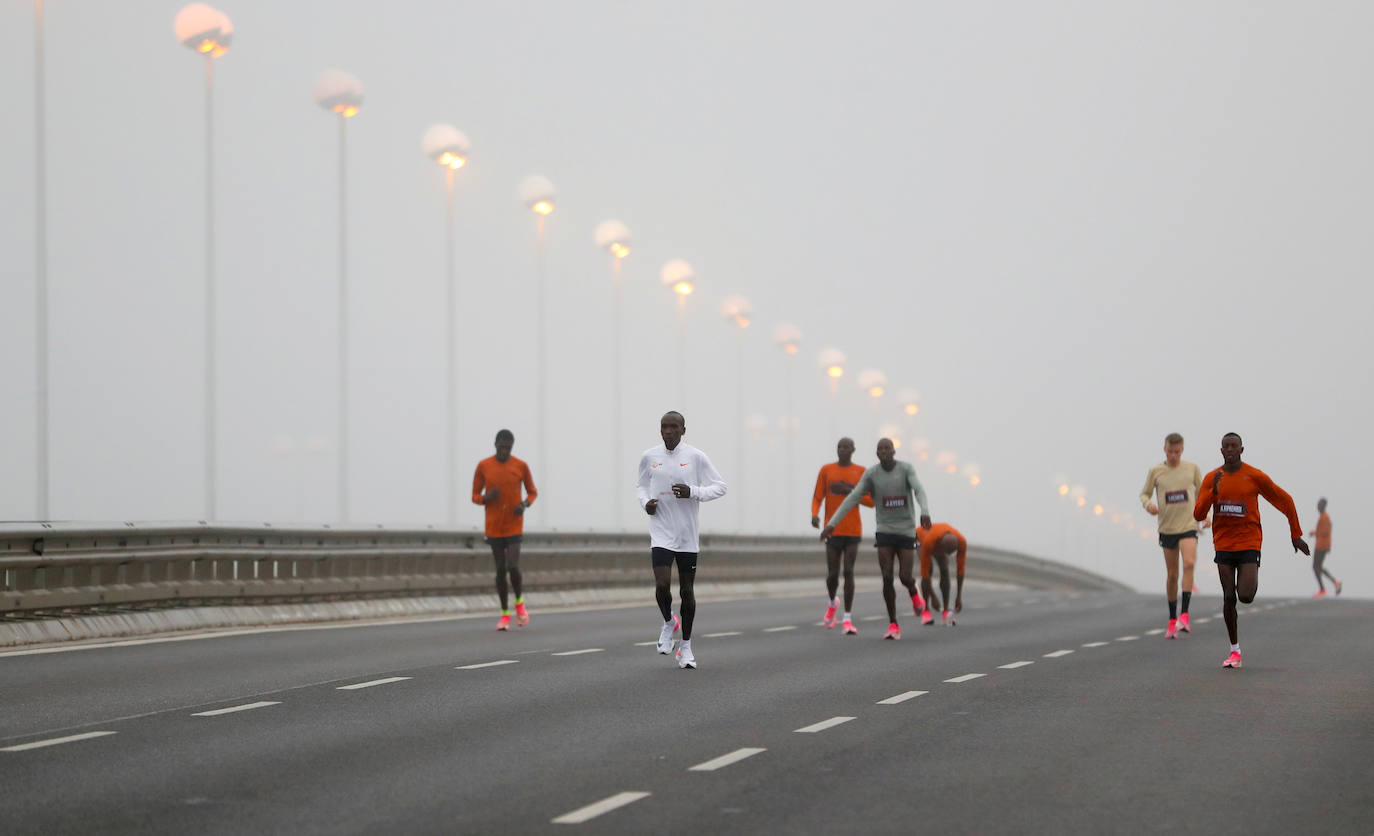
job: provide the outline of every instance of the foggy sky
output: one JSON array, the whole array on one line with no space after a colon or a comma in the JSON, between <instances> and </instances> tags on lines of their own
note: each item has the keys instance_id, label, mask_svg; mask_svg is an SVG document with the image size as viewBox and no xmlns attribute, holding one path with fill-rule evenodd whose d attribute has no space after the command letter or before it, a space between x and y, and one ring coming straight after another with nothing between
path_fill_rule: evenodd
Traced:
<instances>
[{"instance_id":1,"label":"foggy sky","mask_svg":"<svg viewBox=\"0 0 1374 836\"><path fill-rule=\"evenodd\" d=\"M1062 2L977 4L281 2L221 0L237 31L216 72L221 519L332 521L335 517L337 123L310 99L315 76L334 66L359 76L368 98L349 129L353 521L441 525L444 515L444 175L418 148L427 126L449 121L471 137L470 165L457 173L461 526L481 525L466 489L497 428L510 427L542 490L533 522L582 529L643 525L633 499L634 466L668 408L686 413L689 440L710 454L732 491L703 510L703 531L807 532L815 470L833 457L835 430L857 439L860 463L871 463L879 424L902 423L892 396L875 410L853 382L865 366L923 394L912 432L982 468L978 488L918 462L935 513L979 542L1071 561L1153 591L1163 582L1157 545L1064 504L1053 490L1059 476L1149 529L1135 496L1168 431L1184 433L1187 458L1214 468L1222 432L1243 434L1247 459L1291 492L1310 531L1317 496L1329 496L1336 544L1327 565L1360 595L1374 586L1363 560L1371 456L1362 434L1371 404L1368 268L1371 252L1370 5L1357 2ZM171 35L179 3L52 0L47 6L52 517L85 520L183 520L202 516L202 62ZM33 4L0 5L0 311L0 367L7 393L0 415L0 520L34 516ZM534 219L515 197L518 180L538 172L560 189L548 230L549 451L535 449ZM624 438L610 438L611 265L591 240L595 224L621 218L635 237L626 267ZM1281 517L1266 510L1265 593L1306 595L1315 589L1306 558L1291 557ZM768 339L775 324L794 321L806 335L790 371L800 428L790 469L777 436L789 360ZM679 381L676 309L657 272L672 257L692 262L700 284L688 304L689 372ZM835 413L815 355L831 345L850 357ZM755 305L741 353L717 306L736 292ZM743 413L767 416L771 437L740 441L735 370L746 375ZM1217 591L1206 540L1198 560L1203 591Z\"/></svg>"}]
</instances>

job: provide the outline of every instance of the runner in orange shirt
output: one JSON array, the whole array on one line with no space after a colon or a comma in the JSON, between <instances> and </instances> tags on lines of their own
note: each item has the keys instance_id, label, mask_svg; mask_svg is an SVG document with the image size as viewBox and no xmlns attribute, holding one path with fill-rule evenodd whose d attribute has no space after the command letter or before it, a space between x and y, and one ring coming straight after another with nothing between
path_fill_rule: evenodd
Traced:
<instances>
[{"instance_id":1,"label":"runner in orange shirt","mask_svg":"<svg viewBox=\"0 0 1374 836\"><path fill-rule=\"evenodd\" d=\"M841 561L843 556L844 594L842 632L847 635L856 635L858 631L852 621L852 609L855 587L853 571L862 534L862 524L857 506L836 525L835 531L826 541L827 576L826 583L828 596L824 622L827 629L835 627L836 612L840 602L837 596ZM865 468L851 461L856 446L851 438L843 437L837 443L837 462L826 464L819 470L811 505L811 526L820 529L820 510L823 501L826 519L831 516L863 476ZM859 500L864 506L873 507L872 495L866 495Z\"/></svg>"},{"instance_id":2,"label":"runner in orange shirt","mask_svg":"<svg viewBox=\"0 0 1374 836\"><path fill-rule=\"evenodd\" d=\"M491 546L496 572L496 587L501 606L501 615L495 628L499 631L508 631L512 619L508 606L507 574L515 599L515 613L517 626L525 626L530 620L522 593L522 576L519 566L524 511L535 501L537 493L529 467L524 461L510 455L515 440L512 432L502 428L495 437L495 455L479 462L474 475L472 501L476 504L485 506L485 541ZM526 497L520 498L522 485Z\"/></svg>"},{"instance_id":3,"label":"runner in orange shirt","mask_svg":"<svg viewBox=\"0 0 1374 836\"><path fill-rule=\"evenodd\" d=\"M928 529L916 528L915 533L920 549L922 591L928 606L921 611L922 624L929 626L935 622L930 609L939 610L943 600L942 625L955 626L955 615L962 611L962 588L964 579L967 550L967 540L959 531L947 523L936 523ZM949 557L956 554L956 571L957 589L952 612L950 603ZM932 562L939 567L941 595L937 597L932 587Z\"/></svg>"},{"instance_id":4,"label":"runner in orange shirt","mask_svg":"<svg viewBox=\"0 0 1374 836\"><path fill-rule=\"evenodd\" d=\"M1314 530L1308 534L1314 537L1313 554L1313 570L1319 585L1319 590L1313 597L1318 598L1327 596L1323 581L1323 575L1333 581L1336 595L1341 594L1342 586L1340 581L1328 571L1323 568L1324 561L1331 547L1331 519L1326 512L1327 498L1320 498L1317 506L1319 517Z\"/></svg>"},{"instance_id":5,"label":"runner in orange shirt","mask_svg":"<svg viewBox=\"0 0 1374 836\"><path fill-rule=\"evenodd\" d=\"M1240 668L1242 660L1238 638L1236 602L1251 603L1257 592L1262 532L1258 499L1262 496L1287 517L1293 549L1310 555L1309 547L1303 539L1296 509L1291 496L1278 486L1263 472L1242 462L1243 444L1237 433L1228 433L1222 438L1221 447L1224 465L1203 477L1193 513L1194 519L1201 523L1211 511L1214 549L1224 600L1223 614L1231 646L1231 653L1223 663L1224 668Z\"/></svg>"}]
</instances>

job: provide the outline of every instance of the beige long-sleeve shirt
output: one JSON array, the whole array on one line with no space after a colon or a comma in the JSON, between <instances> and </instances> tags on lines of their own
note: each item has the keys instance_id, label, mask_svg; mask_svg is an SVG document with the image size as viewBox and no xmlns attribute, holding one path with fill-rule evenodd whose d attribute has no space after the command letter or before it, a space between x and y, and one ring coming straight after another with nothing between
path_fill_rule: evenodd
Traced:
<instances>
[{"instance_id":1,"label":"beige long-sleeve shirt","mask_svg":"<svg viewBox=\"0 0 1374 836\"><path fill-rule=\"evenodd\" d=\"M1194 462L1180 461L1176 467L1171 467L1165 462L1161 462L1150 469L1140 495L1141 506L1146 507L1153 499L1158 507L1158 531L1163 534L1179 534L1196 529L1197 524L1193 517L1193 510L1202 475L1198 466Z\"/></svg>"}]
</instances>

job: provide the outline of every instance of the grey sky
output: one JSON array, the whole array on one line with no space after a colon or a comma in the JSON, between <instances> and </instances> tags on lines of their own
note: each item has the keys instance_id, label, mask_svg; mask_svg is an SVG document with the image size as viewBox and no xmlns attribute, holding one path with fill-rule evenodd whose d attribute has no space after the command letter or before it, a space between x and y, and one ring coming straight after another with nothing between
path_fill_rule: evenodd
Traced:
<instances>
[{"instance_id":1,"label":"grey sky","mask_svg":"<svg viewBox=\"0 0 1374 836\"><path fill-rule=\"evenodd\" d=\"M1056 475L1087 487L1088 498L1149 526L1134 497L1169 430L1188 437L1186 457L1212 468L1222 432L1242 432L1249 460L1294 493L1306 529L1318 495L1329 495L1337 545L1328 565L1357 591L1374 588L1374 572L1359 566L1371 455L1361 433L1371 406L1367 276L1371 253L1370 5L1356 2L986 3L982 4L277 2L222 0L237 29L232 50L216 63L222 518L328 520L334 515L336 126L309 96L317 73L338 66L363 80L368 100L350 126L354 517L360 521L443 521L443 175L418 149L425 127L451 121L472 139L470 166L457 173L462 525L480 524L465 488L498 427L514 429L557 527L607 527L617 490L634 528L633 465L666 408L687 413L688 439L710 453L733 492L703 511L703 530L804 531L815 468L833 456L832 426L854 437L869 464L878 423L900 422L890 396L876 415L853 381L869 365L924 396L915 434L982 467L977 490L919 463L936 514L980 541L1068 559L1154 590L1161 562L1152 540L1072 511L1053 492ZM47 5L53 516L68 519L186 519L201 515L201 66L170 32L179 3L51 0ZM10 395L0 413L0 520L34 514L32 3L0 6L0 91L8 118L0 137L0 370ZM792 320L806 332L793 383L801 427L791 474L768 439L748 440L744 467L736 461L735 340L716 308L732 292L750 297L756 313L745 344L746 412L781 419L786 359L768 340L772 325ZM550 452L534 449L533 219L514 196L519 179L534 172L551 178L561 199L549 227ZM591 231L609 216L625 221L636 241L626 265L626 398L621 478L609 473L610 268ZM687 258L700 274L689 308L690 370L679 398L675 310L657 271L670 258ZM1267 515L1266 589L1305 594L1315 585ZM815 355L830 344L850 355L835 419ZM1204 543L1202 589L1217 589ZM273 453L279 435L294 439L296 453ZM326 439L326 452L304 453L309 438Z\"/></svg>"}]
</instances>

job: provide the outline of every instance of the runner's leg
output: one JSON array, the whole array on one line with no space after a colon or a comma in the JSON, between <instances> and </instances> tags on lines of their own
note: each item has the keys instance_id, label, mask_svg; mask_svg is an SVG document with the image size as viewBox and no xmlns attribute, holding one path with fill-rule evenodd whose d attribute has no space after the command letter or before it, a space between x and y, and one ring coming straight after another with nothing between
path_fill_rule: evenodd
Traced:
<instances>
[{"instance_id":1,"label":"runner's leg","mask_svg":"<svg viewBox=\"0 0 1374 836\"><path fill-rule=\"evenodd\" d=\"M1329 573L1324 571L1323 565L1326 554L1326 550L1317 549L1313 551L1313 570L1320 590L1324 591L1323 574L1329 575Z\"/></svg>"},{"instance_id":2,"label":"runner's leg","mask_svg":"<svg viewBox=\"0 0 1374 836\"><path fill-rule=\"evenodd\" d=\"M1163 553L1166 570L1166 599L1169 611L1169 618L1173 621L1177 616L1177 600L1178 592L1180 548L1163 548ZM1191 586L1185 583L1185 589L1191 589Z\"/></svg>"},{"instance_id":3,"label":"runner's leg","mask_svg":"<svg viewBox=\"0 0 1374 836\"><path fill-rule=\"evenodd\" d=\"M844 597L844 613L851 613L855 591L854 567L856 562L858 551L858 543L852 543L845 547L843 557Z\"/></svg>"},{"instance_id":4,"label":"runner's leg","mask_svg":"<svg viewBox=\"0 0 1374 836\"><path fill-rule=\"evenodd\" d=\"M694 594L694 582L696 567L696 555L685 556L679 555L676 559L679 577L679 612L681 617L682 641L687 642L691 640L696 606Z\"/></svg>"},{"instance_id":5,"label":"runner's leg","mask_svg":"<svg viewBox=\"0 0 1374 836\"><path fill-rule=\"evenodd\" d=\"M672 620L671 605L672 607L671 580L672 566L654 566L653 571L655 583L655 593L657 602L665 622Z\"/></svg>"},{"instance_id":6,"label":"runner's leg","mask_svg":"<svg viewBox=\"0 0 1374 836\"><path fill-rule=\"evenodd\" d=\"M495 572L495 583L502 613L509 613L507 579L506 546L493 544L491 547L494 560Z\"/></svg>"},{"instance_id":7,"label":"runner's leg","mask_svg":"<svg viewBox=\"0 0 1374 836\"><path fill-rule=\"evenodd\" d=\"M1224 603L1223 608L1223 615L1230 643L1233 646L1238 644L1238 631L1236 607L1237 596L1236 585L1237 567L1220 562L1217 566Z\"/></svg>"},{"instance_id":8,"label":"runner's leg","mask_svg":"<svg viewBox=\"0 0 1374 836\"><path fill-rule=\"evenodd\" d=\"M1194 572L1195 568L1198 542L1196 538L1183 538L1178 545L1182 561L1181 613L1188 613L1193 589L1195 585Z\"/></svg>"},{"instance_id":9,"label":"runner's leg","mask_svg":"<svg viewBox=\"0 0 1374 836\"><path fill-rule=\"evenodd\" d=\"M837 594L838 589L841 555L846 550L827 541L825 545L826 550L827 570L826 582L827 594L827 602L833 604Z\"/></svg>"},{"instance_id":10,"label":"runner's leg","mask_svg":"<svg viewBox=\"0 0 1374 836\"><path fill-rule=\"evenodd\" d=\"M936 568L938 568L940 579L941 599L944 604L943 609L950 609L952 602L950 595L949 558L948 553L937 553L934 557ZM935 608L940 608L937 602Z\"/></svg>"},{"instance_id":11,"label":"runner's leg","mask_svg":"<svg viewBox=\"0 0 1374 836\"><path fill-rule=\"evenodd\" d=\"M1238 566L1236 585L1236 595L1241 603L1248 604L1252 603L1257 593L1259 565L1254 563L1245 563Z\"/></svg>"},{"instance_id":12,"label":"runner's leg","mask_svg":"<svg viewBox=\"0 0 1374 836\"><path fill-rule=\"evenodd\" d=\"M512 542L505 547L505 559L511 592L513 592L516 602L521 602L523 598L522 587L522 575L519 565L521 546L519 542Z\"/></svg>"},{"instance_id":13,"label":"runner's leg","mask_svg":"<svg viewBox=\"0 0 1374 836\"><path fill-rule=\"evenodd\" d=\"M910 596L914 597L917 593L917 589L913 571L915 556L915 549L898 549L899 579L906 588Z\"/></svg>"},{"instance_id":14,"label":"runner's leg","mask_svg":"<svg viewBox=\"0 0 1374 836\"><path fill-rule=\"evenodd\" d=\"M895 606L895 591L893 583L893 562L896 549L888 546L877 547L878 560L883 583L882 592L885 605L890 623L896 623Z\"/></svg>"}]
</instances>

